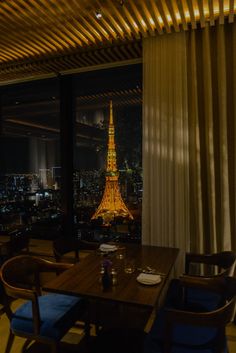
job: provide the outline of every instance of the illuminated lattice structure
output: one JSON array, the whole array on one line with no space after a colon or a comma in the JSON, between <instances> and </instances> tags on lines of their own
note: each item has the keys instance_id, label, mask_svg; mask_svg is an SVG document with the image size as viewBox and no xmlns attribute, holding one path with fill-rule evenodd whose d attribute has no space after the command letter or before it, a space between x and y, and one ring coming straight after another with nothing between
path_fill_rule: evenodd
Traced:
<instances>
[{"instance_id":1,"label":"illuminated lattice structure","mask_svg":"<svg viewBox=\"0 0 236 353\"><path fill-rule=\"evenodd\" d=\"M113 120L113 116L112 101L110 101L110 112L108 134L108 151L107 155L106 176L106 181L105 188L101 203L92 218L93 219L100 217L102 217L105 224L107 224L114 219L114 217L120 216L121 217L133 219L132 215L126 206L121 196L118 182L119 174L118 169L117 171L116 155L115 136L115 132Z\"/></svg>"}]
</instances>

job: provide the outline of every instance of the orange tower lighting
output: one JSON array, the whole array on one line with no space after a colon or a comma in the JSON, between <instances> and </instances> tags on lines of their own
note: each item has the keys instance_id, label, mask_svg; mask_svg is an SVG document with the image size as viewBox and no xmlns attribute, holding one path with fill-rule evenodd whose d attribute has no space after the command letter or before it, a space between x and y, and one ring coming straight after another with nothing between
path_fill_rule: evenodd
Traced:
<instances>
[{"instance_id":1,"label":"orange tower lighting","mask_svg":"<svg viewBox=\"0 0 236 353\"><path fill-rule=\"evenodd\" d=\"M115 135L115 131L113 119L113 114L112 101L110 101L110 112L108 134L108 148L106 168L106 179L105 188L101 202L95 213L91 218L94 219L101 217L106 225L109 223L117 216L133 219L132 215L126 206L123 200L120 192L118 180L119 176L119 172L117 168L116 156Z\"/></svg>"}]
</instances>

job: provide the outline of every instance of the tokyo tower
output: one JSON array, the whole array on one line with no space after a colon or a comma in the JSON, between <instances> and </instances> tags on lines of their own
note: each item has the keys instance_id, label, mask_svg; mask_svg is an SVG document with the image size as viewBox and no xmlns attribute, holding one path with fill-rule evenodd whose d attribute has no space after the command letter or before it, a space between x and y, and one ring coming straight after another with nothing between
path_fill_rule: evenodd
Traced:
<instances>
[{"instance_id":1,"label":"tokyo tower","mask_svg":"<svg viewBox=\"0 0 236 353\"><path fill-rule=\"evenodd\" d=\"M106 168L106 180L104 193L100 204L92 218L93 219L100 217L102 218L105 224L107 224L113 220L116 216L133 219L132 215L126 206L121 196L118 181L119 176L119 172L117 169L116 155L115 136L115 130L113 120L113 116L112 101L110 101L110 112L108 134L108 148Z\"/></svg>"}]
</instances>

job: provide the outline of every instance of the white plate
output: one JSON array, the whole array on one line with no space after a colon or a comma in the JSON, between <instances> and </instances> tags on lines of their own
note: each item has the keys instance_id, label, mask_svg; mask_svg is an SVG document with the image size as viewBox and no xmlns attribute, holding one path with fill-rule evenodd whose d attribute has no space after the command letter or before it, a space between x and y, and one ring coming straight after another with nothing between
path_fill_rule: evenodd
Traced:
<instances>
[{"instance_id":1,"label":"white plate","mask_svg":"<svg viewBox=\"0 0 236 353\"><path fill-rule=\"evenodd\" d=\"M156 279L152 281L148 280L146 280L143 278L139 278L139 277L138 275L137 280L138 282L145 285L151 285L149 286L155 285L161 282L161 278L160 276L156 278Z\"/></svg>"},{"instance_id":2,"label":"white plate","mask_svg":"<svg viewBox=\"0 0 236 353\"><path fill-rule=\"evenodd\" d=\"M107 247L102 247L100 246L99 250L104 253L114 252L117 251L117 247L116 246L114 247L109 247L111 248Z\"/></svg>"},{"instance_id":3,"label":"white plate","mask_svg":"<svg viewBox=\"0 0 236 353\"><path fill-rule=\"evenodd\" d=\"M99 249L101 253L109 253L117 251L117 249L105 250L103 250Z\"/></svg>"}]
</instances>

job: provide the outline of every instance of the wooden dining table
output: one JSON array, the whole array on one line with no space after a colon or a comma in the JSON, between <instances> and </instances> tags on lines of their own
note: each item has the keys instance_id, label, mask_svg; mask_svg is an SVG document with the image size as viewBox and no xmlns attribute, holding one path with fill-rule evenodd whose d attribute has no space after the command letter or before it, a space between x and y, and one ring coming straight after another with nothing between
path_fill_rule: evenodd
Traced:
<instances>
[{"instance_id":1,"label":"wooden dining table","mask_svg":"<svg viewBox=\"0 0 236 353\"><path fill-rule=\"evenodd\" d=\"M178 248L152 246L133 244L122 244L118 243L116 247L124 249L124 258L120 259L115 251L105 255L112 263L112 267L116 269L117 275L116 274L117 283L104 291L101 281L101 269L104 258L104 254L98 250L91 253L78 263L55 278L44 286L45 291L55 292L74 295L89 299L92 303L96 303L96 319L107 316L115 317L121 316L127 325L128 319L123 317L133 315L140 312L142 317L148 317L155 307L157 306L174 265L179 252ZM153 285L145 285L138 282L137 277L141 272L146 270L150 267L155 273L160 275L161 279L160 283ZM135 271L131 274L124 272L124 263L127 258L135 260ZM119 307L119 315L117 315L117 308Z\"/></svg>"}]
</instances>

